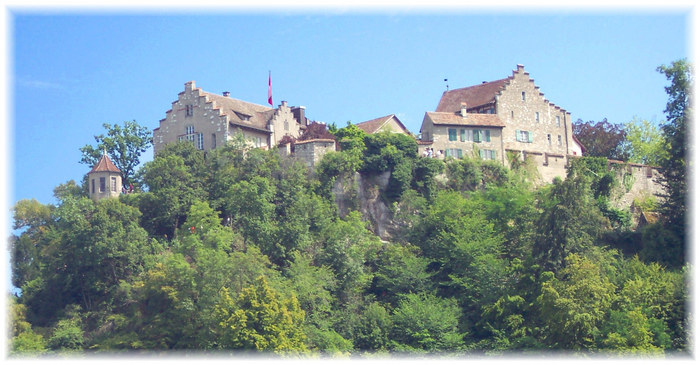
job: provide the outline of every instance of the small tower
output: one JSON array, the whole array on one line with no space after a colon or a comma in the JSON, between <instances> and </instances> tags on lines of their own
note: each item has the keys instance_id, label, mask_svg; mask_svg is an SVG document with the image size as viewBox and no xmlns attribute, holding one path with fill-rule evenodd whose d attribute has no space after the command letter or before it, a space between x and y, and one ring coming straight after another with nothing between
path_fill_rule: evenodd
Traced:
<instances>
[{"instance_id":1,"label":"small tower","mask_svg":"<svg viewBox=\"0 0 700 365\"><path fill-rule=\"evenodd\" d=\"M90 198L95 201L106 198L119 197L122 187L121 171L117 168L104 151L103 155L100 160L92 169L88 174Z\"/></svg>"}]
</instances>

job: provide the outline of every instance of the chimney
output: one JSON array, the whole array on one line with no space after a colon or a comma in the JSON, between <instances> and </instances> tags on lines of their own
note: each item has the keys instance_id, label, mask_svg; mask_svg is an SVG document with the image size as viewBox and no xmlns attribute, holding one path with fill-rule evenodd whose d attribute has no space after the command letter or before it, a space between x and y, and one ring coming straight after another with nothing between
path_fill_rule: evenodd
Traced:
<instances>
[{"instance_id":1,"label":"chimney","mask_svg":"<svg viewBox=\"0 0 700 365\"><path fill-rule=\"evenodd\" d=\"M190 81L186 83L185 84L185 91L187 92L191 92L195 87L195 81Z\"/></svg>"},{"instance_id":2,"label":"chimney","mask_svg":"<svg viewBox=\"0 0 700 365\"><path fill-rule=\"evenodd\" d=\"M305 115L305 108L304 106L300 106L292 109L292 112L294 117L300 125L307 125L307 123Z\"/></svg>"},{"instance_id":3,"label":"chimney","mask_svg":"<svg viewBox=\"0 0 700 365\"><path fill-rule=\"evenodd\" d=\"M462 117L466 117L467 113L467 104L463 102L461 104L461 115Z\"/></svg>"},{"instance_id":4,"label":"chimney","mask_svg":"<svg viewBox=\"0 0 700 365\"><path fill-rule=\"evenodd\" d=\"M228 91L223 91L223 93L222 93L224 97L228 97L230 96L230 92Z\"/></svg>"},{"instance_id":5,"label":"chimney","mask_svg":"<svg viewBox=\"0 0 700 365\"><path fill-rule=\"evenodd\" d=\"M521 64L517 64L517 71L519 72L524 71L524 66Z\"/></svg>"}]
</instances>

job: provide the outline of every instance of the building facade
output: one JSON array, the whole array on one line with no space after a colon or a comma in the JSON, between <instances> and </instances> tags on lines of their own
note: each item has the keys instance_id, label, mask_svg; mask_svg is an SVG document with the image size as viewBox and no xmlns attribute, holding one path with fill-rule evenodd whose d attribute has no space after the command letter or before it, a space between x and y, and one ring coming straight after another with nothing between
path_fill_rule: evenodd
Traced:
<instances>
[{"instance_id":1,"label":"building facade","mask_svg":"<svg viewBox=\"0 0 700 365\"><path fill-rule=\"evenodd\" d=\"M272 108L231 98L229 93L225 92L221 95L208 92L196 87L194 81L185 82L185 90L178 94L178 99L172 103L171 109L166 112L166 117L159 121L159 127L153 130L154 155L163 149L166 144L181 141L190 141L197 149L207 151L222 145L239 133L253 146L266 149L274 148L285 135L299 137L308 123L305 114L305 107L290 107L285 100L276 108Z\"/></svg>"},{"instance_id":2,"label":"building facade","mask_svg":"<svg viewBox=\"0 0 700 365\"><path fill-rule=\"evenodd\" d=\"M570 113L546 99L522 65L517 65L516 70L507 78L444 92L435 112L427 112L421 129L421 147L431 144L436 154L451 155L447 150L457 148L456 143L468 138L462 138L462 128L468 134L480 129L490 130L492 142L488 147L496 152L495 160L508 164L508 153L514 158L534 160L544 181L550 181L556 176L564 176L568 155L581 155L582 147L573 137ZM487 148L485 144L476 147L481 150ZM456 141L454 134L455 129L459 136ZM486 143L482 138L478 143Z\"/></svg>"}]
</instances>

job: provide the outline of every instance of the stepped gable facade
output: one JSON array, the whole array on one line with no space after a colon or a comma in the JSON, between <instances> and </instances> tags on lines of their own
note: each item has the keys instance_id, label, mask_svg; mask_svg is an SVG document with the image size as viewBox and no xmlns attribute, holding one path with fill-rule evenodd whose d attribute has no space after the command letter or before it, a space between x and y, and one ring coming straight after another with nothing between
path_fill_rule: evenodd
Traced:
<instances>
[{"instance_id":1,"label":"stepped gable facade","mask_svg":"<svg viewBox=\"0 0 700 365\"><path fill-rule=\"evenodd\" d=\"M546 99L522 65L517 65L511 76L498 80L444 92L435 111L426 113L421 130L421 145L432 148L443 155L450 155L449 151L464 151L461 153L477 153L481 150L496 151L479 155L485 158L501 161L504 165L508 163L508 152L513 153L518 159L533 158L544 181L550 181L556 176L564 176L568 155L580 155L582 148L580 143L574 141L570 113ZM472 136L480 130L490 130L491 145L486 146L484 137L478 140L469 139L469 132Z\"/></svg>"},{"instance_id":2,"label":"stepped gable facade","mask_svg":"<svg viewBox=\"0 0 700 365\"><path fill-rule=\"evenodd\" d=\"M171 109L166 112L166 117L159 121L159 127L153 130L154 155L163 149L166 144L179 141L190 141L198 149L207 151L222 145L240 132L252 146L267 149L274 147L286 135L298 138L309 123L305 115L305 107L290 107L285 100L276 108L272 108L231 98L229 93L225 92L221 95L208 92L196 87L193 80L185 83L185 91L178 93L178 99L172 103Z\"/></svg>"}]
</instances>

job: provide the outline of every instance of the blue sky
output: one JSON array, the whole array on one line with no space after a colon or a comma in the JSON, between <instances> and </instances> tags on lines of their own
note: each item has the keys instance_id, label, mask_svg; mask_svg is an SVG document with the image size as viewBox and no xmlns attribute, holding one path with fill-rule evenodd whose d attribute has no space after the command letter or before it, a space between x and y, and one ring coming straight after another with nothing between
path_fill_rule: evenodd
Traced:
<instances>
[{"instance_id":1,"label":"blue sky","mask_svg":"<svg viewBox=\"0 0 700 365\"><path fill-rule=\"evenodd\" d=\"M275 105L286 99L290 105L304 105L310 119L344 126L346 121L359 122L394 113L416 134L425 112L435 110L447 80L451 89L507 77L521 63L549 100L570 112L573 119L626 123L635 117L661 122L666 101L664 76L655 71L656 67L690 55L691 9L531 9L527 12L441 8L436 10L407 12L402 9L351 11L306 9L272 12L260 10L180 10L161 13L117 10L79 11L73 10L9 9L7 90L9 95L9 204L32 197L43 203L54 203L52 188L71 179L79 182L90 167L79 163L81 146L94 143L93 136L104 132L102 124L134 120L153 130L189 79L198 86L209 92L231 91L231 97L266 105L268 70L271 74ZM141 161L153 159L150 149Z\"/></svg>"}]
</instances>

